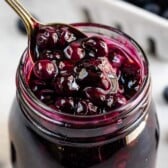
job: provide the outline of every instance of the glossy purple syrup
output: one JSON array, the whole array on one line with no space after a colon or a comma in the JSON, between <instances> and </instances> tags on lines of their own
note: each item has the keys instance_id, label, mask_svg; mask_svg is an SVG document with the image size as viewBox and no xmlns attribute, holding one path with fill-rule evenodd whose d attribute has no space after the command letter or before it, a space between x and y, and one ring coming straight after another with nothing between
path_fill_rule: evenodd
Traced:
<instances>
[{"instance_id":1,"label":"glossy purple syrup","mask_svg":"<svg viewBox=\"0 0 168 168\"><path fill-rule=\"evenodd\" d=\"M36 48L34 56L35 64L34 64L28 80L29 85L34 94L45 104L61 112L76 115L86 115L101 114L109 111L126 104L128 100L132 98L139 90L143 80L143 69L140 60L137 60L136 55L131 47L127 46L121 46L115 41L106 37L102 37L98 35L87 35L89 36L84 38L79 37L73 32L63 27L59 28L54 28L49 26L44 28L40 28L36 35L34 48ZM118 90L114 93L112 91L113 88L111 75L116 76L119 86ZM91 103L95 112L87 112L89 108ZM132 53L128 53L126 49L130 49ZM70 112L68 108L70 104ZM42 83L46 84L42 86L41 88ZM86 112L79 112L79 111L86 111ZM65 102L63 103L57 103L59 102ZM79 110L79 104L81 109Z\"/></svg>"},{"instance_id":2,"label":"glossy purple syrup","mask_svg":"<svg viewBox=\"0 0 168 168\"><path fill-rule=\"evenodd\" d=\"M57 35L50 29L48 30L50 35L58 38L56 40L50 37L52 46L49 50L44 48L47 46L46 33L41 32L44 37L38 44L35 51L37 57L32 60L25 52L24 59L24 66L19 65L19 70L22 69L23 74L17 74L17 88L18 86L17 98L14 102L12 108L9 121L9 127L11 150L11 159L13 168L114 168L155 168L156 157L159 138L159 128L154 104L149 102L149 83L141 93L139 92L147 74L143 60L139 56L138 52L129 40L123 43L121 38L115 39L97 34L88 34L88 38L83 39L75 36L75 32L62 28L56 31ZM110 73L117 75L119 84L119 87L116 94L111 93ZM31 89L34 97L29 101L27 95L22 87L21 77L27 82L25 85L27 90ZM143 106L139 107L139 103L132 98L136 96L143 97L142 101L147 98ZM129 102L133 109L124 109L118 112L118 107L125 107ZM43 111L42 105L46 105L52 108L53 112ZM40 103L34 106L34 99L40 100ZM49 123L54 118L55 124ZM51 120L46 120L48 116ZM81 124L86 122L86 125ZM102 120L97 119L101 117Z\"/></svg>"}]
</instances>

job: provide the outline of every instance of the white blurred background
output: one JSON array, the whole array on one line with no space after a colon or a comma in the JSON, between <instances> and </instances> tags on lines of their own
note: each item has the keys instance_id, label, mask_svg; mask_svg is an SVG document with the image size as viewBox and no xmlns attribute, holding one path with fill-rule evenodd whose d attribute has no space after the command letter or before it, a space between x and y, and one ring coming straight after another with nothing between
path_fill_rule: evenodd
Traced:
<instances>
[{"instance_id":1,"label":"white blurred background","mask_svg":"<svg viewBox=\"0 0 168 168\"><path fill-rule=\"evenodd\" d=\"M8 137L7 122L8 116L13 99L15 95L15 74L18 63L22 53L27 45L27 37L20 33L16 25L17 20L17 16L12 10L5 2L1 0L0 3L0 168L10 168L9 161L9 154ZM168 62L159 60L147 54L149 59L153 85L153 96L156 106L158 114L161 130L161 139L160 143L157 168L167 168L168 166L167 162L168 158L168 104L163 100L162 96L162 92L166 85L168 87ZM73 6L74 0L50 0L46 1L36 0L20 0L29 10L34 15L41 21L45 23L50 22L61 22L68 23L81 22L86 21L84 16L82 12ZM147 144L144 144L144 149ZM86 0L87 2L90 0Z\"/></svg>"}]
</instances>

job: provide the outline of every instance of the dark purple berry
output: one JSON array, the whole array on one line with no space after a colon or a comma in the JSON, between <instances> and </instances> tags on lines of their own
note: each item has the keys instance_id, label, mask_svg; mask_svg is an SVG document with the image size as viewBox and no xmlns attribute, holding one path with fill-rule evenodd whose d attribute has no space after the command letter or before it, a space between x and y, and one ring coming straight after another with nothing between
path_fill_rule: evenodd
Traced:
<instances>
[{"instance_id":1,"label":"dark purple berry","mask_svg":"<svg viewBox=\"0 0 168 168\"><path fill-rule=\"evenodd\" d=\"M85 60L78 64L74 69L75 72L77 77L77 83L80 83L78 84L84 87L89 86L94 86L98 85L99 81L100 83L102 73L99 67L98 68L99 62L100 61L95 59L93 60Z\"/></svg>"},{"instance_id":2,"label":"dark purple berry","mask_svg":"<svg viewBox=\"0 0 168 168\"><path fill-rule=\"evenodd\" d=\"M135 64L131 65L132 64L128 64L124 66L121 70L121 74L119 79L120 87L123 87L125 96L129 99L139 90L141 82L141 72L140 68L137 68Z\"/></svg>"},{"instance_id":3,"label":"dark purple berry","mask_svg":"<svg viewBox=\"0 0 168 168\"><path fill-rule=\"evenodd\" d=\"M50 49L54 48L57 43L58 39L58 36L56 32L54 27L48 26L44 26L46 27L41 27L38 31L36 38L36 43L40 50L41 49Z\"/></svg>"},{"instance_id":4,"label":"dark purple berry","mask_svg":"<svg viewBox=\"0 0 168 168\"><path fill-rule=\"evenodd\" d=\"M57 98L55 102L55 108L59 110L61 112L62 112L70 114L74 114L75 110L75 105L74 101L72 97L68 97L66 98Z\"/></svg>"},{"instance_id":5,"label":"dark purple berry","mask_svg":"<svg viewBox=\"0 0 168 168\"><path fill-rule=\"evenodd\" d=\"M57 77L54 83L55 91L57 94L62 95L66 95L71 96L78 92L79 88L80 88L78 84L77 85L76 80L73 75L69 75L71 76L67 76Z\"/></svg>"},{"instance_id":6,"label":"dark purple berry","mask_svg":"<svg viewBox=\"0 0 168 168\"><path fill-rule=\"evenodd\" d=\"M74 65L71 61L67 60L62 60L64 61L60 61L58 66L60 74L63 76L68 76L72 74L73 74L74 66Z\"/></svg>"},{"instance_id":7,"label":"dark purple berry","mask_svg":"<svg viewBox=\"0 0 168 168\"><path fill-rule=\"evenodd\" d=\"M60 27L56 28L56 31L58 35L58 43L59 47L63 48L65 47L73 41L77 40L77 38L73 32L71 31L69 27L61 26L63 27Z\"/></svg>"},{"instance_id":8,"label":"dark purple berry","mask_svg":"<svg viewBox=\"0 0 168 168\"><path fill-rule=\"evenodd\" d=\"M97 36L92 36L94 37L90 37L84 40L82 43L83 48L85 49L87 54L89 55L87 56L94 57L106 57L108 54L108 47L106 43L102 38Z\"/></svg>"},{"instance_id":9,"label":"dark purple berry","mask_svg":"<svg viewBox=\"0 0 168 168\"><path fill-rule=\"evenodd\" d=\"M112 108L114 105L114 95L107 95L106 97L105 104L107 108Z\"/></svg>"},{"instance_id":10,"label":"dark purple berry","mask_svg":"<svg viewBox=\"0 0 168 168\"><path fill-rule=\"evenodd\" d=\"M45 80L53 79L58 73L58 69L56 65L57 64L55 64L52 62L48 60L39 60L41 61L37 61L34 66L33 69L34 74L38 79Z\"/></svg>"},{"instance_id":11,"label":"dark purple berry","mask_svg":"<svg viewBox=\"0 0 168 168\"><path fill-rule=\"evenodd\" d=\"M113 49L110 53L109 51L109 56L108 57L110 62L114 68L118 69L125 63L126 59L125 55L121 50L114 48L116 49Z\"/></svg>"},{"instance_id":12,"label":"dark purple berry","mask_svg":"<svg viewBox=\"0 0 168 168\"><path fill-rule=\"evenodd\" d=\"M106 91L100 88L88 87L89 88L85 88L84 91L85 94L88 99L95 104L99 106L102 106L104 103L106 99L107 92L104 92Z\"/></svg>"},{"instance_id":13,"label":"dark purple berry","mask_svg":"<svg viewBox=\"0 0 168 168\"><path fill-rule=\"evenodd\" d=\"M46 88L47 85L46 82L38 79L31 79L29 83L29 85L31 89L34 93L37 92L42 89Z\"/></svg>"},{"instance_id":14,"label":"dark purple berry","mask_svg":"<svg viewBox=\"0 0 168 168\"><path fill-rule=\"evenodd\" d=\"M54 99L55 95L54 94L54 90L48 89L42 89L44 90L40 90L40 91L36 93L36 95L39 99L40 100L44 103L48 105L49 104L50 104L54 103Z\"/></svg>"},{"instance_id":15,"label":"dark purple berry","mask_svg":"<svg viewBox=\"0 0 168 168\"><path fill-rule=\"evenodd\" d=\"M123 94L118 93L114 95L113 98L114 99L113 102L114 100L113 104L113 108L117 108L122 106L126 104L127 102L127 98L126 100L125 96L121 95Z\"/></svg>"},{"instance_id":16,"label":"dark purple berry","mask_svg":"<svg viewBox=\"0 0 168 168\"><path fill-rule=\"evenodd\" d=\"M75 115L94 115L99 114L99 112L98 107L93 104L93 103L86 99L87 100L80 100L77 102Z\"/></svg>"},{"instance_id":17,"label":"dark purple berry","mask_svg":"<svg viewBox=\"0 0 168 168\"><path fill-rule=\"evenodd\" d=\"M85 56L85 50L82 48L80 43L78 42L72 42L71 44L66 47L64 51L65 55L66 58L72 61L75 61L76 62L84 58Z\"/></svg>"},{"instance_id":18,"label":"dark purple berry","mask_svg":"<svg viewBox=\"0 0 168 168\"><path fill-rule=\"evenodd\" d=\"M46 59L51 61L56 60L60 60L64 58L64 57L61 51L56 51L47 50L43 51L40 55L39 59Z\"/></svg>"}]
</instances>

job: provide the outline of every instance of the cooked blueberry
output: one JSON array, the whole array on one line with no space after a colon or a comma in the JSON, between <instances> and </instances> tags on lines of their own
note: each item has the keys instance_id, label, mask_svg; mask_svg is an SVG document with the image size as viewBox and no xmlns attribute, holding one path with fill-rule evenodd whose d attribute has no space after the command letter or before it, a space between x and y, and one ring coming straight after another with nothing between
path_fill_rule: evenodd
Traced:
<instances>
[{"instance_id":1,"label":"cooked blueberry","mask_svg":"<svg viewBox=\"0 0 168 168\"><path fill-rule=\"evenodd\" d=\"M31 79L29 83L29 85L32 91L34 92L38 92L39 90L43 89L47 86L46 82L38 79Z\"/></svg>"},{"instance_id":2,"label":"cooked blueberry","mask_svg":"<svg viewBox=\"0 0 168 168\"><path fill-rule=\"evenodd\" d=\"M166 102L168 102L168 87L166 87L163 92L163 96Z\"/></svg>"},{"instance_id":3,"label":"cooked blueberry","mask_svg":"<svg viewBox=\"0 0 168 168\"><path fill-rule=\"evenodd\" d=\"M56 109L60 110L60 111L65 113L74 114L75 110L75 105L74 101L72 97L68 97L66 98L57 98L55 102L55 105Z\"/></svg>"},{"instance_id":4,"label":"cooked blueberry","mask_svg":"<svg viewBox=\"0 0 168 168\"><path fill-rule=\"evenodd\" d=\"M97 60L88 60L84 61L78 64L74 69L77 76L77 83L78 83L82 86L84 87L89 86L94 86L98 85L99 81L100 83L102 73L100 69L97 65L99 64L99 61Z\"/></svg>"},{"instance_id":5,"label":"cooked blueberry","mask_svg":"<svg viewBox=\"0 0 168 168\"><path fill-rule=\"evenodd\" d=\"M55 98L54 90L48 89L42 89L44 90L40 90L40 91L36 93L36 95L39 99L40 100L44 103L48 105L49 104L55 103L54 102L54 96Z\"/></svg>"},{"instance_id":6,"label":"cooked blueberry","mask_svg":"<svg viewBox=\"0 0 168 168\"><path fill-rule=\"evenodd\" d=\"M73 41L75 41L77 38L73 32L71 31L69 27L61 26L63 27L60 27L56 28L56 31L58 35L58 43L59 47L64 48L65 47Z\"/></svg>"},{"instance_id":7,"label":"cooked blueberry","mask_svg":"<svg viewBox=\"0 0 168 168\"><path fill-rule=\"evenodd\" d=\"M160 6L158 4L154 3L149 3L145 5L144 8L145 9L150 12L157 14L160 14L161 10Z\"/></svg>"},{"instance_id":8,"label":"cooked blueberry","mask_svg":"<svg viewBox=\"0 0 168 168\"><path fill-rule=\"evenodd\" d=\"M80 88L78 84L77 85L76 80L74 76L72 75L68 76L65 76L57 77L54 83L55 91L57 94L62 95L66 95L71 96L78 92L79 88Z\"/></svg>"},{"instance_id":9,"label":"cooked blueberry","mask_svg":"<svg viewBox=\"0 0 168 168\"><path fill-rule=\"evenodd\" d=\"M41 49L51 49L55 47L58 41L58 36L55 30L56 29L50 26L43 26L45 27L41 27L38 32L36 38L36 43L40 50Z\"/></svg>"},{"instance_id":10,"label":"cooked blueberry","mask_svg":"<svg viewBox=\"0 0 168 168\"><path fill-rule=\"evenodd\" d=\"M127 102L127 98L126 100L125 96L121 95L123 94L118 93L113 96L114 97L113 108L117 108L122 106L126 104Z\"/></svg>"},{"instance_id":11,"label":"cooked blueberry","mask_svg":"<svg viewBox=\"0 0 168 168\"><path fill-rule=\"evenodd\" d=\"M39 60L41 61L37 61L34 66L33 69L33 71L36 77L42 80L44 80L53 79L58 73L58 69L56 65L52 62L48 60Z\"/></svg>"},{"instance_id":12,"label":"cooked blueberry","mask_svg":"<svg viewBox=\"0 0 168 168\"><path fill-rule=\"evenodd\" d=\"M114 49L110 52L109 53L109 57L108 55L109 60L113 67L118 69L123 65L126 60L125 54L120 50L118 49Z\"/></svg>"},{"instance_id":13,"label":"cooked blueberry","mask_svg":"<svg viewBox=\"0 0 168 168\"><path fill-rule=\"evenodd\" d=\"M63 53L61 51L55 50L57 51L46 50L44 51L40 54L39 60L40 59L45 59L53 61L54 60L60 60L64 58Z\"/></svg>"},{"instance_id":14,"label":"cooked blueberry","mask_svg":"<svg viewBox=\"0 0 168 168\"><path fill-rule=\"evenodd\" d=\"M82 48L80 43L78 42L73 42L67 46L64 51L65 55L66 58L68 59L76 62L84 58L85 56L85 50Z\"/></svg>"},{"instance_id":15,"label":"cooked blueberry","mask_svg":"<svg viewBox=\"0 0 168 168\"><path fill-rule=\"evenodd\" d=\"M105 41L101 38L97 36L93 36L93 37L88 38L83 41L82 44L83 48L86 50L86 54L91 57L104 57L108 55L108 47Z\"/></svg>"},{"instance_id":16,"label":"cooked blueberry","mask_svg":"<svg viewBox=\"0 0 168 168\"><path fill-rule=\"evenodd\" d=\"M107 93L102 89L100 88L88 87L84 89L84 92L86 96L90 101L99 106L102 106L104 103L105 102Z\"/></svg>"},{"instance_id":17,"label":"cooked blueberry","mask_svg":"<svg viewBox=\"0 0 168 168\"><path fill-rule=\"evenodd\" d=\"M120 86L123 87L125 96L129 99L130 98L137 92L140 87L141 79L140 81L141 74L140 69L135 66L137 65L133 65L129 64L123 67L121 71L121 75L119 79Z\"/></svg>"},{"instance_id":18,"label":"cooked blueberry","mask_svg":"<svg viewBox=\"0 0 168 168\"><path fill-rule=\"evenodd\" d=\"M107 95L106 97L105 104L107 108L112 108L114 105L114 95Z\"/></svg>"},{"instance_id":19,"label":"cooked blueberry","mask_svg":"<svg viewBox=\"0 0 168 168\"><path fill-rule=\"evenodd\" d=\"M94 115L99 114L99 110L97 106L96 106L91 102L89 101L91 100L85 99L87 100L83 99L85 100L80 100L77 102L75 114L78 115Z\"/></svg>"},{"instance_id":20,"label":"cooked blueberry","mask_svg":"<svg viewBox=\"0 0 168 168\"><path fill-rule=\"evenodd\" d=\"M64 61L60 61L58 67L61 75L64 76L68 76L72 74L73 74L74 66L74 65L71 61L67 60L62 60Z\"/></svg>"}]
</instances>

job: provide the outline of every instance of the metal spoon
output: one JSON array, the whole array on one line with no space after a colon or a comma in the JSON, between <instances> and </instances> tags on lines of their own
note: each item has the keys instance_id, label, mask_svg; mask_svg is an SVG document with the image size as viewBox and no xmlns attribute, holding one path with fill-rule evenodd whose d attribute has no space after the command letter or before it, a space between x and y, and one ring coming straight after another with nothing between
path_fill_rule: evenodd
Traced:
<instances>
[{"instance_id":1,"label":"metal spoon","mask_svg":"<svg viewBox=\"0 0 168 168\"><path fill-rule=\"evenodd\" d=\"M31 51L33 44L32 46L35 37L34 36L35 32L37 31L39 27L54 26L52 27L60 26L64 26L68 28L74 32L76 32L77 33L79 37L84 38L88 37L85 34L74 27L68 24L56 23L43 24L36 20L23 6L18 0L5 0L13 9L19 16L22 20L26 28L26 29L28 36L28 45L29 53L33 54L32 53ZM32 54L32 59L34 60L33 56Z\"/></svg>"}]
</instances>

